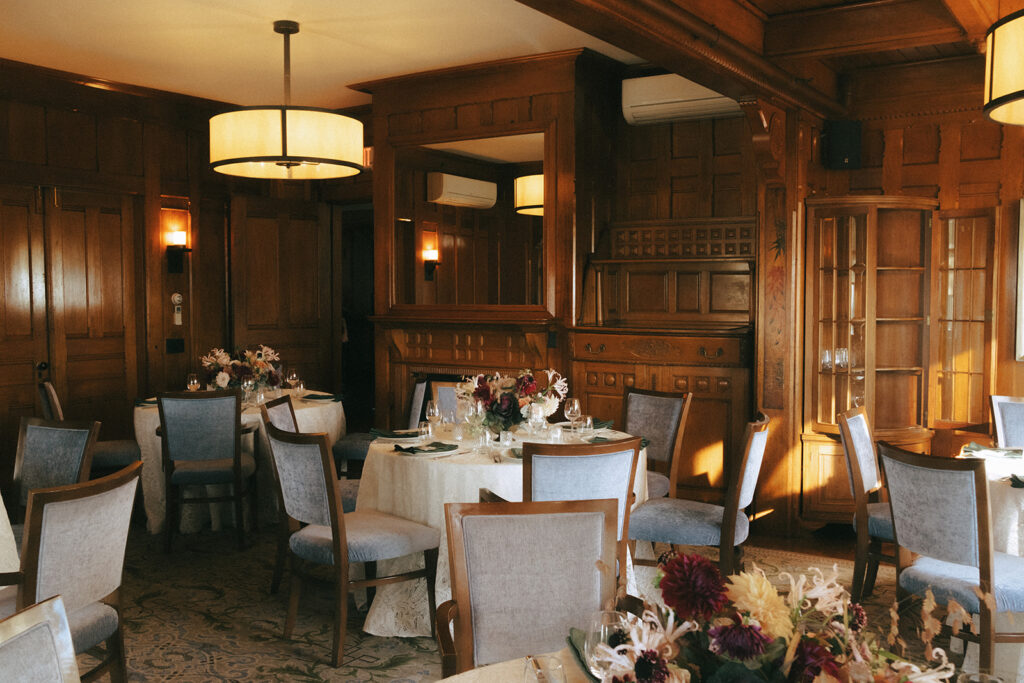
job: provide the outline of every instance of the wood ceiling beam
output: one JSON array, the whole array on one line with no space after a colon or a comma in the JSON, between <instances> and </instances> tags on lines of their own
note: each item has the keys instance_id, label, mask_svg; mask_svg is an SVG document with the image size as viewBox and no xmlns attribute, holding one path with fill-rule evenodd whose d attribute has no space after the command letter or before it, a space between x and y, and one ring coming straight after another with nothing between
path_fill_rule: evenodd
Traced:
<instances>
[{"instance_id":1,"label":"wood ceiling beam","mask_svg":"<svg viewBox=\"0 0 1024 683\"><path fill-rule=\"evenodd\" d=\"M999 18L998 9L998 0L942 0L946 7L964 29L970 41L979 44L983 42L987 28Z\"/></svg>"},{"instance_id":2,"label":"wood ceiling beam","mask_svg":"<svg viewBox=\"0 0 1024 683\"><path fill-rule=\"evenodd\" d=\"M683 9L673 0L517 0L522 3L658 65L735 99L743 101L758 97L768 98L781 105L801 108L823 118L842 116L845 110L838 102L793 76L711 24Z\"/></svg>"},{"instance_id":3,"label":"wood ceiling beam","mask_svg":"<svg viewBox=\"0 0 1024 683\"><path fill-rule=\"evenodd\" d=\"M795 12L773 17L766 22L764 49L766 57L822 57L865 53L959 42L965 41L966 32L942 3L935 0L875 0L870 2Z\"/></svg>"}]
</instances>

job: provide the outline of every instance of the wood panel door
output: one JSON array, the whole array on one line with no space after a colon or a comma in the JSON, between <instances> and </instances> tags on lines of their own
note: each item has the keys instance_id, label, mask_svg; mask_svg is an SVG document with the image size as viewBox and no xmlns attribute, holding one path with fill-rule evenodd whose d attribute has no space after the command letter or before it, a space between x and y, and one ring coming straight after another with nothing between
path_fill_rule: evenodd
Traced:
<instances>
[{"instance_id":1,"label":"wood panel door","mask_svg":"<svg viewBox=\"0 0 1024 683\"><path fill-rule=\"evenodd\" d=\"M234 197L231 209L231 294L234 324L233 344L238 348L253 348L263 343L277 350L285 367L296 369L309 388L331 390L335 388L331 347L332 316L331 295L331 249L329 211L325 205L249 197Z\"/></svg>"},{"instance_id":2,"label":"wood panel door","mask_svg":"<svg viewBox=\"0 0 1024 683\"><path fill-rule=\"evenodd\" d=\"M137 368L134 254L134 214L131 196L49 189L45 194L49 292L51 377L61 398L66 419L101 420L101 439L128 438L132 434L131 417L132 403L137 394Z\"/></svg>"},{"instance_id":3,"label":"wood panel door","mask_svg":"<svg viewBox=\"0 0 1024 683\"><path fill-rule=\"evenodd\" d=\"M34 415L37 402L37 364L49 362L47 332L42 197L32 187L0 186L0 482L9 483L12 474L20 417Z\"/></svg>"}]
</instances>

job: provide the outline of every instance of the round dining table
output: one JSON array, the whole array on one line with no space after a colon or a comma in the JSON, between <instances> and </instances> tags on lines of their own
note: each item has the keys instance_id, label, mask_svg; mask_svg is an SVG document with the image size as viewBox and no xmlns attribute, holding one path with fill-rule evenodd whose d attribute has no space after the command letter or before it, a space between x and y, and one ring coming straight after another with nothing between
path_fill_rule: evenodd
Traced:
<instances>
[{"instance_id":1,"label":"round dining table","mask_svg":"<svg viewBox=\"0 0 1024 683\"><path fill-rule=\"evenodd\" d=\"M161 438L155 433L160 423L158 410L155 399L147 399L134 408L134 428L143 463L142 476L143 499L149 532L155 534L161 531L165 522L166 506L165 478L162 465ZM242 451L255 454L260 498L260 521L272 522L277 521L277 500L267 441L258 404L243 405L242 419L243 427L249 427L251 431L242 436ZM291 390L282 390L283 394L291 395L299 430L303 432L327 433L330 446L347 432L343 403L333 395L312 391L297 395ZM230 504L216 503L207 506L189 505L181 507L181 533L191 533L197 531L207 523L215 530L233 522L233 510Z\"/></svg>"},{"instance_id":2,"label":"round dining table","mask_svg":"<svg viewBox=\"0 0 1024 683\"><path fill-rule=\"evenodd\" d=\"M525 657L473 669L441 680L456 683L491 683L495 681L519 681L524 680L527 661ZM565 683L589 683L593 680L582 669L572 651L567 647L559 651L545 656L557 658L561 663L565 678Z\"/></svg>"},{"instance_id":3,"label":"round dining table","mask_svg":"<svg viewBox=\"0 0 1024 683\"><path fill-rule=\"evenodd\" d=\"M444 503L478 502L480 488L487 488L508 501L522 501L522 460L512 456L510 448L489 447L482 449L441 437L436 440L459 445L459 449L440 453L406 454L395 450L395 445L414 445L415 441L379 438L372 442L363 469L356 506L357 510L377 510L425 524L439 530L441 535L435 591L437 605L451 597ZM408 581L378 587L363 627L364 632L381 636L431 636L425 583L418 581ZM378 563L378 577L423 566L422 553ZM641 449L634 489L637 505L647 499L646 478L646 451ZM601 429L595 434L610 440L628 437L625 433ZM631 566L626 575L632 576Z\"/></svg>"}]
</instances>

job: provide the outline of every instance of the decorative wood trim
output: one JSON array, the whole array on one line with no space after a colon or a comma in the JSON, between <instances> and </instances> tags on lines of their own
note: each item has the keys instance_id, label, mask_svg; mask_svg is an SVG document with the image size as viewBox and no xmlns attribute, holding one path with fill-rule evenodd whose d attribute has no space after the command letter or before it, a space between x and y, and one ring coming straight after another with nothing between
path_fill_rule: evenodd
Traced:
<instances>
[{"instance_id":1,"label":"decorative wood trim","mask_svg":"<svg viewBox=\"0 0 1024 683\"><path fill-rule=\"evenodd\" d=\"M725 259L754 260L756 244L755 217L737 217L636 221L615 223L610 226L610 260ZM595 264L603 259L595 259Z\"/></svg>"}]
</instances>

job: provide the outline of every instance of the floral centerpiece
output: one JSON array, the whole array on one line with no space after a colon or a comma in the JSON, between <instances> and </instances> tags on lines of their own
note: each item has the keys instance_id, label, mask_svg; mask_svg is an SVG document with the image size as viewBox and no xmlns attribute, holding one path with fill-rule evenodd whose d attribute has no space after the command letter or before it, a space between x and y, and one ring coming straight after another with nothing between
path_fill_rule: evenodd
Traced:
<instances>
[{"instance_id":1,"label":"floral centerpiece","mask_svg":"<svg viewBox=\"0 0 1024 683\"><path fill-rule=\"evenodd\" d=\"M646 605L642 616L630 622L627 633L621 632L608 644L599 644L594 658L607 672L605 682L716 683L751 681L810 683L935 683L949 679L956 671L940 648L927 652L934 665L923 669L883 649L872 634L866 632L866 614L860 605L850 602L848 593L838 582L835 568L828 576L815 569L810 576L780 575L791 583L788 594L780 594L760 569L723 578L716 565L701 555L664 555L659 568L659 585L666 608Z\"/></svg>"},{"instance_id":2,"label":"floral centerpiece","mask_svg":"<svg viewBox=\"0 0 1024 683\"><path fill-rule=\"evenodd\" d=\"M251 379L256 387L278 386L281 381L280 371L273 363L280 360L278 353L273 349L265 345L261 345L255 350L244 349L230 353L221 348L214 348L200 360L207 374L207 383L221 388L242 386Z\"/></svg>"},{"instance_id":3,"label":"floral centerpiece","mask_svg":"<svg viewBox=\"0 0 1024 683\"><path fill-rule=\"evenodd\" d=\"M482 401L486 410L483 423L493 431L505 430L528 419L531 405L542 404L545 418L552 416L568 392L568 382L558 372L548 369L536 373L531 370L523 370L516 376L497 373L492 375L482 374L467 378L457 386L457 398L469 402Z\"/></svg>"}]
</instances>

